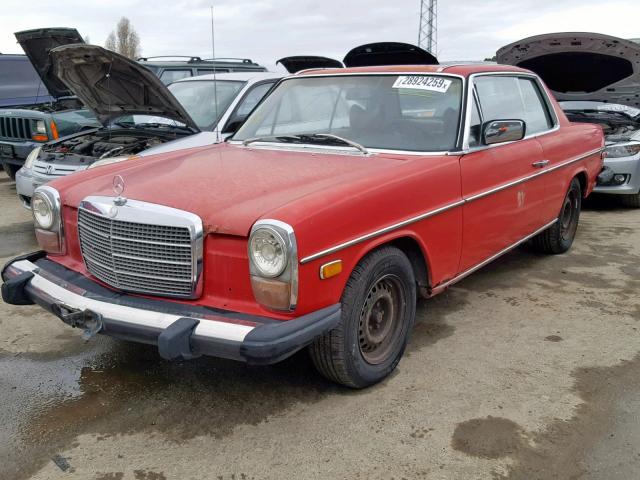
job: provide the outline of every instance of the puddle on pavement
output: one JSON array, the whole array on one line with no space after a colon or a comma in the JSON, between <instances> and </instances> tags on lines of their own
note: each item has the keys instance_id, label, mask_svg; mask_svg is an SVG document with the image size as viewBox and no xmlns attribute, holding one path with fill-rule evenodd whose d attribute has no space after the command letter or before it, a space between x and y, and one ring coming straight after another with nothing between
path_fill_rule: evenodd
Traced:
<instances>
[{"instance_id":1,"label":"puddle on pavement","mask_svg":"<svg viewBox=\"0 0 640 480\"><path fill-rule=\"evenodd\" d=\"M640 353L632 360L610 367L581 368L572 373L575 380L574 391L584 402L576 407L575 414L570 420L556 420L539 432L528 433L509 419L490 417L469 420L458 424L452 437L452 448L472 456L489 459L510 458L511 462L503 472L493 471L494 480L548 480L577 478L633 478L632 474L640 469L640 457L635 440L640 434L637 419L637 399L640 392ZM589 473L602 468L607 469L613 466L623 469L624 473L611 477L607 474L603 477L598 473L593 477ZM606 442L617 436L620 447L613 452ZM593 452L604 445L602 456L594 458Z\"/></svg>"},{"instance_id":2,"label":"puddle on pavement","mask_svg":"<svg viewBox=\"0 0 640 480\"><path fill-rule=\"evenodd\" d=\"M97 337L95 348L75 356L42 361L14 355L0 354L1 403L6 406L0 415L3 426L0 442L0 478L26 478L56 454L70 447L75 437L83 433L96 433L101 439L112 435L139 432L160 433L169 441L180 441L202 435L221 437L230 433L239 424L256 424L301 402L315 402L332 392L340 394L349 393L325 380L316 373L306 353L302 352L282 363L271 367L253 367L237 362L206 358L180 363L166 362L159 358L156 347L117 341L106 337Z\"/></svg>"}]
</instances>

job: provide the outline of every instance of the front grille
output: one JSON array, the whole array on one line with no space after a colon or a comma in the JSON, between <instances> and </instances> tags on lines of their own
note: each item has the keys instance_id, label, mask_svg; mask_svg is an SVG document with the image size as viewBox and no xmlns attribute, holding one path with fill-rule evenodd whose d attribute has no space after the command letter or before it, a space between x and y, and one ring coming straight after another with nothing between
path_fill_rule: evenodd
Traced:
<instances>
[{"instance_id":1,"label":"front grille","mask_svg":"<svg viewBox=\"0 0 640 480\"><path fill-rule=\"evenodd\" d=\"M33 172L39 177L43 178L47 181L74 173L77 171L87 168L83 166L79 167L74 166L58 165L39 161L35 161L32 167Z\"/></svg>"},{"instance_id":2,"label":"front grille","mask_svg":"<svg viewBox=\"0 0 640 480\"><path fill-rule=\"evenodd\" d=\"M140 223L110 218L81 207L78 211L78 226L81 250L86 266L90 273L107 284L124 291L175 297L190 297L194 295L195 280L197 276L197 255L194 249L194 240L192 231L189 227ZM144 212L140 210L141 218L144 218Z\"/></svg>"},{"instance_id":3,"label":"front grille","mask_svg":"<svg viewBox=\"0 0 640 480\"><path fill-rule=\"evenodd\" d=\"M6 117L0 117L0 137L7 139L31 139L31 120L26 118Z\"/></svg>"}]
</instances>

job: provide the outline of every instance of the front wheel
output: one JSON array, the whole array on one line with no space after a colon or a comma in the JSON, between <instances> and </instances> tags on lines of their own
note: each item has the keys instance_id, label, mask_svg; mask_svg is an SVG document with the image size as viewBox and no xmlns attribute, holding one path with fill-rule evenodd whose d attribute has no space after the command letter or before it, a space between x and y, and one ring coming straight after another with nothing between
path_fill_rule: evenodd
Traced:
<instances>
[{"instance_id":1,"label":"front wheel","mask_svg":"<svg viewBox=\"0 0 640 480\"><path fill-rule=\"evenodd\" d=\"M310 347L311 358L318 371L329 380L354 388L363 388L381 381L393 371L403 355L415 319L416 305L416 284L411 263L403 252L394 247L383 247L366 256L356 267L349 278L341 299L342 314L339 325L315 341Z\"/></svg>"},{"instance_id":2,"label":"front wheel","mask_svg":"<svg viewBox=\"0 0 640 480\"><path fill-rule=\"evenodd\" d=\"M535 249L542 253L553 254L559 254L567 252L571 247L577 231L581 209L582 195L582 191L579 180L575 177L571 183L564 200L560 214L556 222L550 227L533 238L532 243Z\"/></svg>"}]
</instances>

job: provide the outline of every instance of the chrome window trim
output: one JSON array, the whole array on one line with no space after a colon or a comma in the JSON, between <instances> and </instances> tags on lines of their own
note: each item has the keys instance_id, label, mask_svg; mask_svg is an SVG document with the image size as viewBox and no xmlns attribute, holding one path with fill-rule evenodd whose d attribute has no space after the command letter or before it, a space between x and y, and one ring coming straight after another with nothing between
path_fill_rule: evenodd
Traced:
<instances>
[{"instance_id":1,"label":"chrome window trim","mask_svg":"<svg viewBox=\"0 0 640 480\"><path fill-rule=\"evenodd\" d=\"M362 72L340 73L325 73L300 75L296 74L283 78L274 86L273 91L283 83L293 79L298 80L302 78L336 77L349 76L384 76L417 75L453 77L461 80L462 84L460 109L458 123L458 130L456 138L457 143L464 127L463 122L464 118L465 94L467 83L467 77L458 74L442 72L408 71L397 71L395 72ZM449 155L451 151L423 151L387 149L368 147L365 146L370 153L384 153L423 156L436 156ZM265 146L260 145L261 148L277 150L283 150L282 146L271 142L264 142ZM309 145L308 146L317 148L319 153L323 153L332 147L327 146ZM242 146L242 141L231 139L227 143ZM252 146L257 146L257 142L242 148L252 148ZM300 144L297 146L307 146L307 144ZM456 147L460 144L456 143Z\"/></svg>"},{"instance_id":2,"label":"chrome window trim","mask_svg":"<svg viewBox=\"0 0 640 480\"><path fill-rule=\"evenodd\" d=\"M322 257L368 240L419 221L444 212L459 206L465 203L464 199L461 199L433 210L428 211L416 216L374 231L364 235L360 236L348 241L318 252L303 258L299 263L304 264Z\"/></svg>"},{"instance_id":3,"label":"chrome window trim","mask_svg":"<svg viewBox=\"0 0 640 480\"><path fill-rule=\"evenodd\" d=\"M284 233L289 246L288 259L288 266L280 275L273 277L259 276L262 278L277 279L286 274L288 270L291 289L289 311L295 310L298 299L299 274L298 259L298 249L294 230L292 226L279 220L271 219L262 219L255 222L251 230L247 244L248 261L251 268L252 262L251 255L249 251L251 235L259 228L271 228L280 234ZM253 274L250 267L250 275L254 275Z\"/></svg>"},{"instance_id":4,"label":"chrome window trim","mask_svg":"<svg viewBox=\"0 0 640 480\"><path fill-rule=\"evenodd\" d=\"M395 230L430 217L501 191L526 182L532 179L552 172L602 152L603 148L598 148L584 154L577 156L558 164L522 178L475 194L450 203L436 209L430 210L411 218L374 231L302 258L300 263L304 264L333 253L382 235Z\"/></svg>"},{"instance_id":5,"label":"chrome window trim","mask_svg":"<svg viewBox=\"0 0 640 480\"><path fill-rule=\"evenodd\" d=\"M111 220L117 220L142 224L188 228L190 233L192 254L191 263L192 276L191 281L191 295L175 295L176 298L187 298L191 299L198 298L202 293L202 279L204 248L204 230L202 221L199 216L189 212L162 205L135 200L127 199L124 205L114 205L116 197L102 196L90 196L83 199L78 207L78 211L83 210L95 215L99 215ZM83 262L87 271L91 272L87 265L82 253ZM117 214L113 215L113 208L117 208ZM165 294L157 294L157 296L172 296ZM120 288L113 284L113 288ZM80 246L79 236L77 242ZM120 289L124 291L130 290Z\"/></svg>"},{"instance_id":6,"label":"chrome window trim","mask_svg":"<svg viewBox=\"0 0 640 480\"><path fill-rule=\"evenodd\" d=\"M546 135L559 131L560 125L558 114L553 103L549 98L548 93L541 80L536 74L524 72L483 72L470 75L467 85L469 92L466 97L467 101L463 140L461 153L465 154L483 150L490 148L498 148L514 142L508 142L490 145L481 145L477 147L469 147L469 141L471 122L471 103L474 96L477 96L474 80L479 77L486 76L507 76L525 78L534 80L544 100L546 109L547 108L554 126L546 130L525 136L521 141ZM479 101L479 109L482 108Z\"/></svg>"}]
</instances>

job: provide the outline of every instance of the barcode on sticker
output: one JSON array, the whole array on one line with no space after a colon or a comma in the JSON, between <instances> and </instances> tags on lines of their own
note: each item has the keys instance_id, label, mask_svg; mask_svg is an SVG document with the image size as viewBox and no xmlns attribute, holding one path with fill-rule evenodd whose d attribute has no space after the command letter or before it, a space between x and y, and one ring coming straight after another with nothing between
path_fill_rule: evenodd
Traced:
<instances>
[{"instance_id":1,"label":"barcode on sticker","mask_svg":"<svg viewBox=\"0 0 640 480\"><path fill-rule=\"evenodd\" d=\"M391 88L417 89L440 92L441 93L446 93L453 81L442 77L428 76L399 76Z\"/></svg>"}]
</instances>

